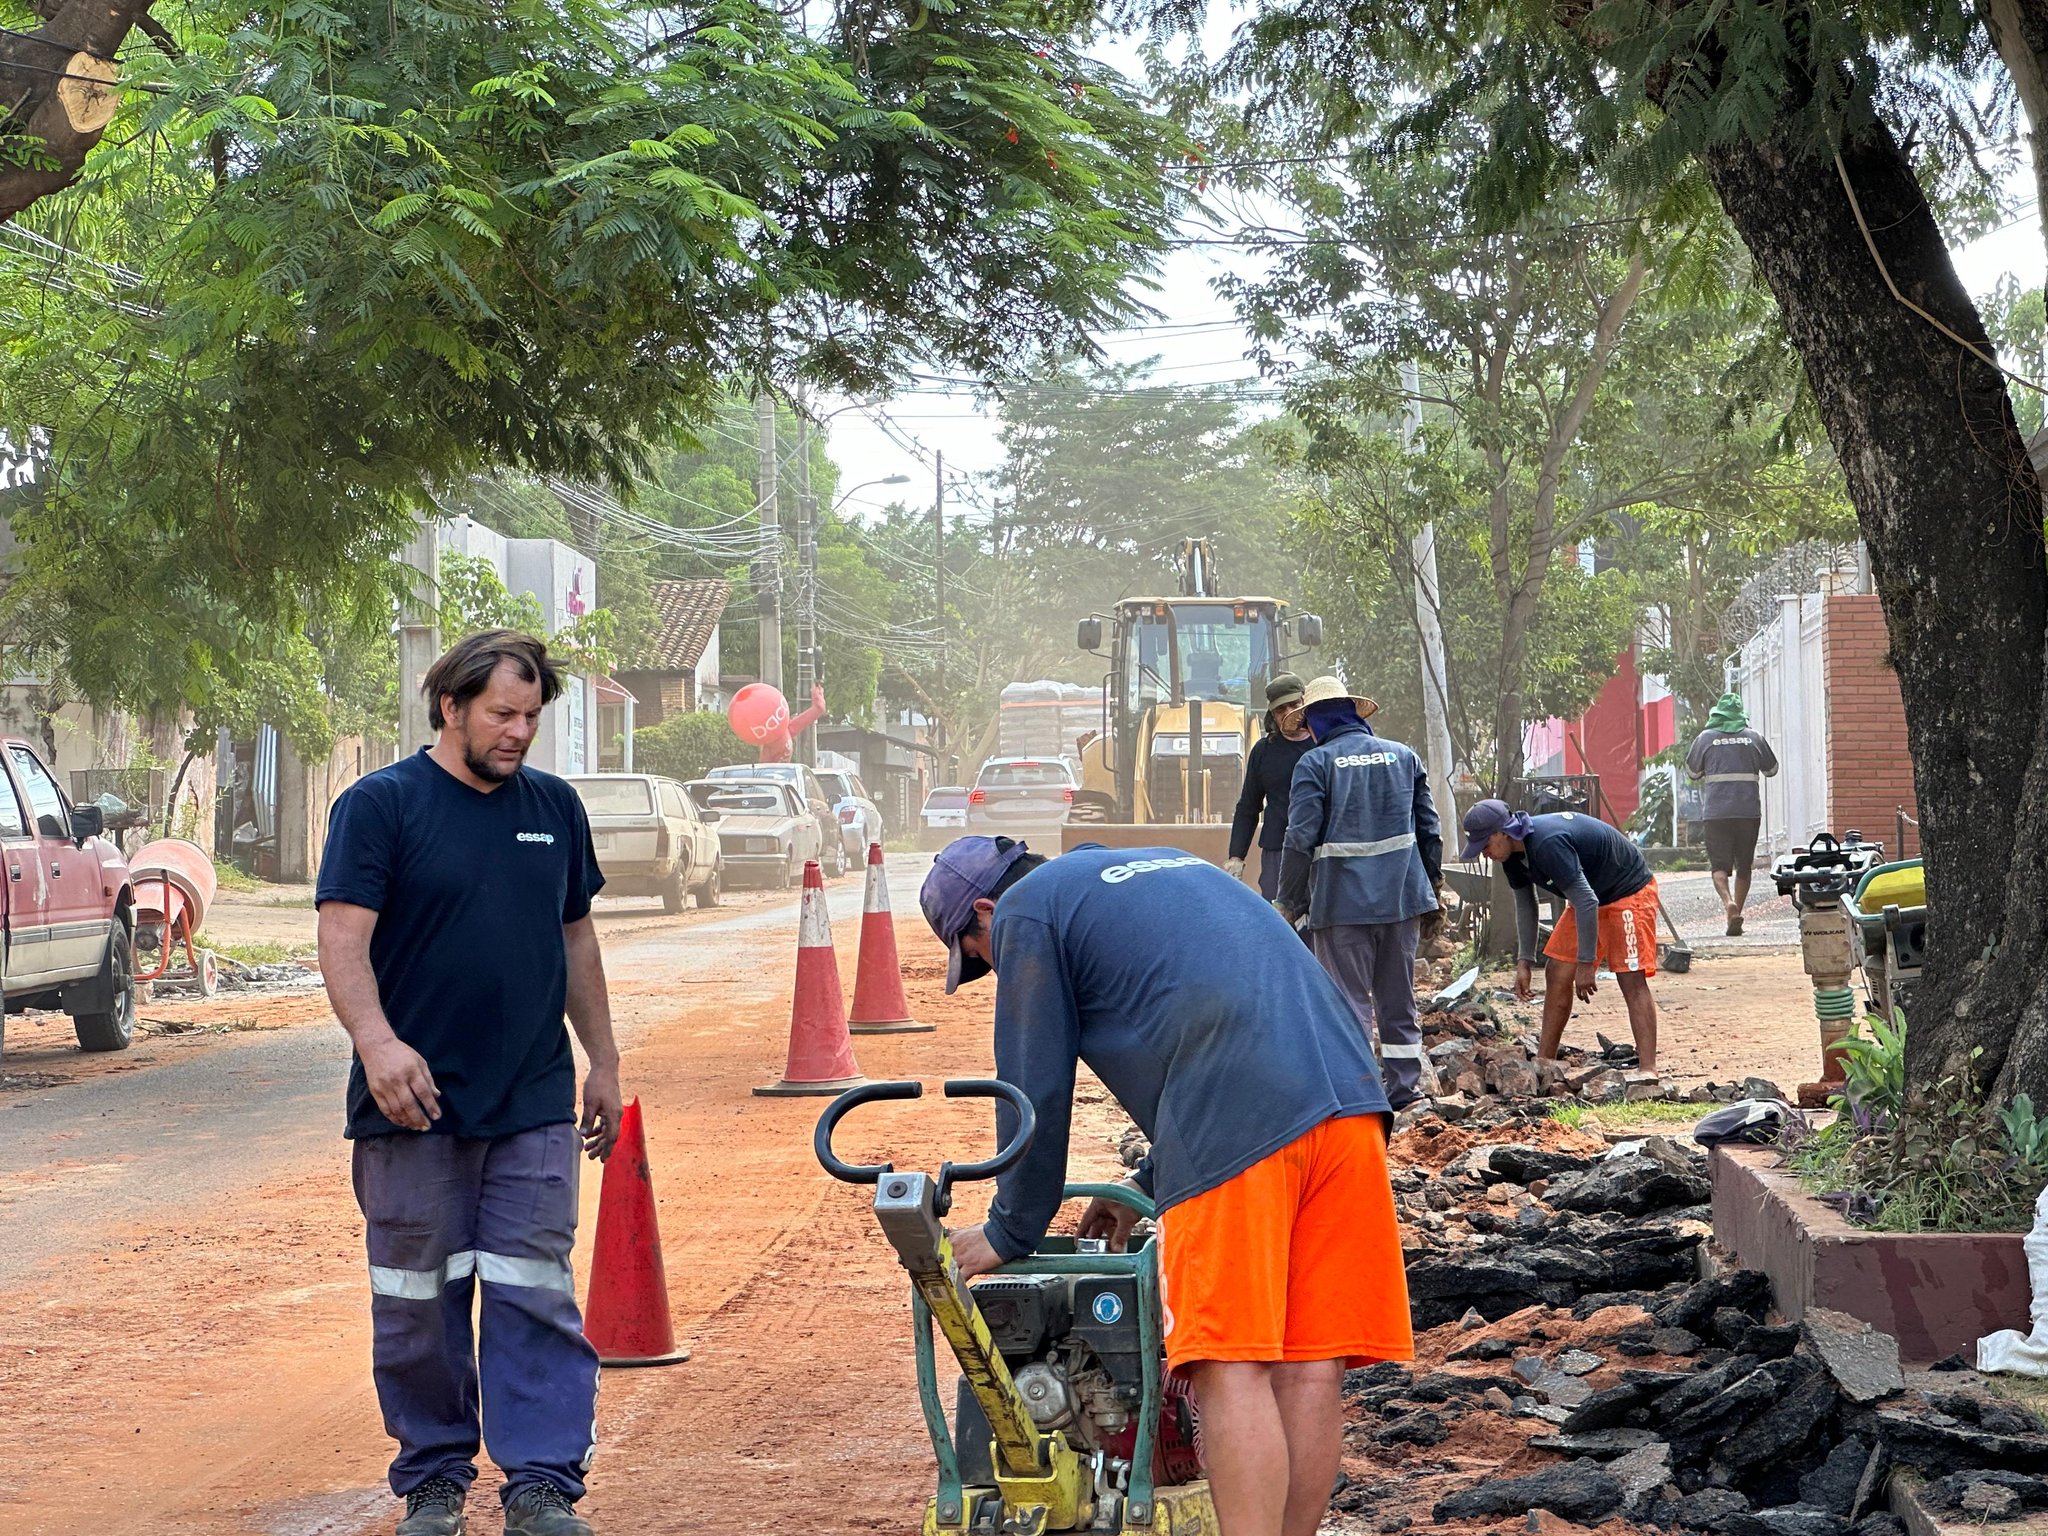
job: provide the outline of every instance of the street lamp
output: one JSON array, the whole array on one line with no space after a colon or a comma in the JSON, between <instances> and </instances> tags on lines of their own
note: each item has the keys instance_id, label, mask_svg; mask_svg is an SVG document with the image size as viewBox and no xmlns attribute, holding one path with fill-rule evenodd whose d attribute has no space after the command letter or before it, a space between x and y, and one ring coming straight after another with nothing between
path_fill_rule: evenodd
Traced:
<instances>
[{"instance_id":1,"label":"street lamp","mask_svg":"<svg viewBox=\"0 0 2048 1536\"><path fill-rule=\"evenodd\" d=\"M814 503L804 494L799 501L799 566L800 570L798 654L798 686L800 696L807 702L813 684L822 678L822 660L817 643L816 601L817 595L817 553ZM858 483L836 498L830 511L835 514L843 503L857 491L876 485L907 484L910 476L899 473Z\"/></svg>"},{"instance_id":2,"label":"street lamp","mask_svg":"<svg viewBox=\"0 0 2048 1536\"><path fill-rule=\"evenodd\" d=\"M903 472L858 483L839 495L835 500L832 510L836 513L840 505L852 497L855 492L875 485L899 485L909 483L911 477Z\"/></svg>"}]
</instances>

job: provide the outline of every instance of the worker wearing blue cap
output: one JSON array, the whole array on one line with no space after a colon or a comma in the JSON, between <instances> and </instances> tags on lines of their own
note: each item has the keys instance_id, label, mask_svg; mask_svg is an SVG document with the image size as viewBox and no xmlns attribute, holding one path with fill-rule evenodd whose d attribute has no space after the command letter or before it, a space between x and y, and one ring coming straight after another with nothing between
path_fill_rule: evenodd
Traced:
<instances>
[{"instance_id":1,"label":"worker wearing blue cap","mask_svg":"<svg viewBox=\"0 0 2048 1536\"><path fill-rule=\"evenodd\" d=\"M1167 1363L1190 1378L1203 1416L1207 1468L1222 1530L1310 1536L1326 1513L1343 1443L1341 1389L1346 1366L1413 1356L1405 1278L1385 1158L1387 1103L1376 1063L1342 995L1282 918L1253 890L1211 863L1178 849L1081 847L1048 862L1007 838L965 837L942 850L920 893L924 916L949 951L948 991L992 971L998 975L994 1031L997 1075L1024 1091L1036 1110L1037 1134L1023 1159L1001 1177L986 1223L953 1234L954 1257L964 1279L1034 1251L1062 1201L1077 1066L1084 1061L1150 1138L1151 1150L1132 1181L1156 1203ZM1080 1233L1122 1244L1132 1226L1128 1209L1098 1200L1084 1214ZM1008 1143L1015 1113L997 1107L998 1141Z\"/></svg>"},{"instance_id":2,"label":"worker wearing blue cap","mask_svg":"<svg viewBox=\"0 0 2048 1536\"><path fill-rule=\"evenodd\" d=\"M1642 1071L1657 1070L1657 1011L1649 983L1656 970L1656 925L1660 902L1655 878L1635 843L1600 819L1570 812L1536 816L1511 810L1504 801L1481 800L1464 816L1464 863L1483 855L1501 863L1516 899L1518 944L1515 990L1518 998L1530 998L1539 927L1535 889L1539 886L1568 902L1544 950L1546 982L1539 1056L1555 1059L1574 998L1588 1002L1596 994L1598 969L1603 965L1614 973L1627 1009Z\"/></svg>"}]
</instances>

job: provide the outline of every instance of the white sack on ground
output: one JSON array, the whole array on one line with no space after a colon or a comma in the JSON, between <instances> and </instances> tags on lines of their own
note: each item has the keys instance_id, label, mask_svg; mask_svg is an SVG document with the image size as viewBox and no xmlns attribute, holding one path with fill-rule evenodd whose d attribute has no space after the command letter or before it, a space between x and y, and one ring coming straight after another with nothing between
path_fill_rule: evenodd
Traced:
<instances>
[{"instance_id":1,"label":"white sack on ground","mask_svg":"<svg viewBox=\"0 0 2048 1536\"><path fill-rule=\"evenodd\" d=\"M2036 1200L2036 1219L2032 1231L2022 1240L2030 1277L2032 1333L2025 1336L2015 1330L2003 1330L1979 1339L1977 1346L1977 1369L1986 1372L2003 1372L2048 1378L2048 1188Z\"/></svg>"}]
</instances>

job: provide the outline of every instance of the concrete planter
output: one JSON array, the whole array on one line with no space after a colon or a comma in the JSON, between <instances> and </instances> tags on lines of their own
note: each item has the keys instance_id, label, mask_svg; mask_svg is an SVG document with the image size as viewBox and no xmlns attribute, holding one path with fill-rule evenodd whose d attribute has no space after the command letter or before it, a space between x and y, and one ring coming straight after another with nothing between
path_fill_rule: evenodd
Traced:
<instances>
[{"instance_id":1,"label":"concrete planter","mask_svg":"<svg viewBox=\"0 0 2048 1536\"><path fill-rule=\"evenodd\" d=\"M2019 1234L1896 1234L1871 1232L1852 1225L1830 1207L1807 1194L1791 1172L1778 1168L1775 1149L1721 1146L1710 1155L1714 1236L1744 1267L1762 1270L1771 1280L1776 1304L1788 1320L1799 1320L1810 1306L1845 1312L1896 1338L1905 1362L1924 1365L1959 1352L1973 1360L1976 1340L2000 1328L2029 1329L2030 1285Z\"/></svg>"}]
</instances>

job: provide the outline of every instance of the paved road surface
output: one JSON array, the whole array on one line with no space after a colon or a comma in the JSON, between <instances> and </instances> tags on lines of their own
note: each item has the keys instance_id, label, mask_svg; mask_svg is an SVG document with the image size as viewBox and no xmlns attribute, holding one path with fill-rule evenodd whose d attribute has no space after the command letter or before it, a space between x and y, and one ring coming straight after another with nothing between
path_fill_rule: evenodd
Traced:
<instances>
[{"instance_id":1,"label":"paved road surface","mask_svg":"<svg viewBox=\"0 0 2048 1536\"><path fill-rule=\"evenodd\" d=\"M1706 870L1660 873L1658 882L1668 916L1695 951L1755 951L1798 945L1797 921L1789 898L1777 895L1767 874L1759 873L1754 879L1745 912L1743 936L1732 938L1725 935L1725 913Z\"/></svg>"},{"instance_id":2,"label":"paved road surface","mask_svg":"<svg viewBox=\"0 0 2048 1536\"><path fill-rule=\"evenodd\" d=\"M211 1201L314 1158L338 1156L348 1053L345 1037L322 1005L315 1008L326 1026L268 1029L208 1040L181 1037L87 1064L100 1070L68 1085L0 1097L0 1288L18 1283L55 1254L89 1251L96 1235L122 1223L146 1221L171 1189L182 1200ZM785 962L770 937L792 930L796 896L776 894L730 916L716 911L662 920L644 903L605 903L598 921L627 931L606 943L607 974L615 987L658 986L674 989L677 1000L698 989L765 981ZM69 1069L79 1061L67 1024L56 1018L32 1038L21 1026L11 1030L5 1062L10 1074ZM926 861L904 858L892 869L892 906L915 911L916 884ZM849 875L828 887L839 918L858 917L863 880ZM769 974L754 979L740 974L757 939ZM620 1043L632 1045L635 1025L624 1023Z\"/></svg>"},{"instance_id":3,"label":"paved road surface","mask_svg":"<svg viewBox=\"0 0 2048 1536\"><path fill-rule=\"evenodd\" d=\"M0 1531L16 1536L116 1530L195 1536L364 1536L389 1531L396 1506L381 1482L388 1454L369 1377L362 1239L337 1135L344 1042L317 997L297 1001L296 1024L235 1035L153 1037L118 1061L81 1059L53 1023L29 1026L9 1069L77 1074L68 1086L0 1092L0 1402L7 1405L9 1456L0 1463ZM788 1027L794 903L774 898L753 909L660 919L613 917L607 951L629 1092L644 1096L674 1325L695 1358L674 1369L606 1373L600 1406L600 1453L587 1508L601 1531L650 1536L807 1536L912 1530L932 1473L912 1383L903 1283L860 1195L823 1177L809 1150L819 1100L757 1099L749 1090L778 1076ZM1795 960L1732 954L1660 985L1674 1072L1704 1076L1756 1068L1791 1075L1812 1031ZM856 1040L860 1065L872 1078L982 1076L991 1070L988 987L942 996L943 958L913 906L923 860L897 859L891 885L911 1011L937 1032ZM841 1135L848 1158L927 1168L987 1151L987 1106L930 1097L914 1105L878 1106ZM1072 1176L1113 1173L1121 1120L1086 1076L1077 1096ZM842 975L851 979L860 883L849 878L832 890ZM1609 987L1574 1016L1572 1038L1622 1030L1619 997ZM599 1175L586 1167L578 1278L587 1274ZM489 1470L469 1506L475 1536L498 1531ZM963 1189L956 1220L978 1220L987 1187Z\"/></svg>"}]
</instances>

